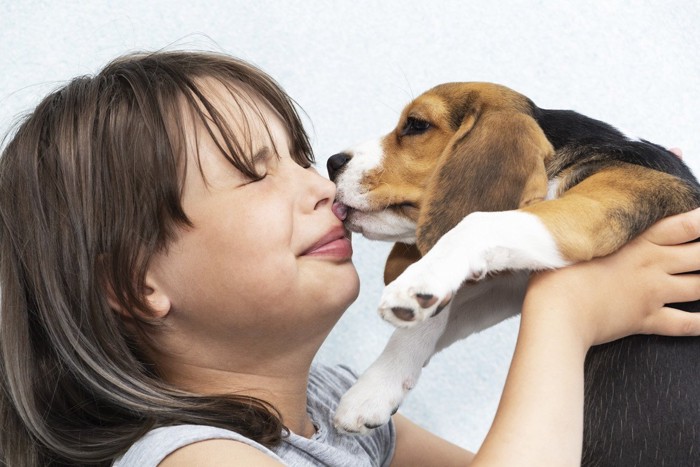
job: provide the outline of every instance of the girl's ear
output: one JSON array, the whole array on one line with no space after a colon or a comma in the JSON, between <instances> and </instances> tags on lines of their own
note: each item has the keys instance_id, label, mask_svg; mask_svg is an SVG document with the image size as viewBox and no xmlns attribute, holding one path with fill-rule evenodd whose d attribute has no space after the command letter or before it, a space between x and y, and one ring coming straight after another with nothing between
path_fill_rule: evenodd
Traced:
<instances>
[{"instance_id":1,"label":"girl's ear","mask_svg":"<svg viewBox=\"0 0 700 467\"><path fill-rule=\"evenodd\" d=\"M117 298L110 282L104 284L107 294L107 300L111 308L124 319L133 319L133 312L144 314L143 318L150 319L160 319L166 317L171 309L171 302L169 297L159 285L157 281L153 276L151 272L147 272L143 286L140 292L145 302L150 307L150 313L145 314L142 310L127 310Z\"/></svg>"},{"instance_id":2,"label":"girl's ear","mask_svg":"<svg viewBox=\"0 0 700 467\"><path fill-rule=\"evenodd\" d=\"M544 162L554 154L554 149L535 120L527 114L511 110L492 110L483 112L478 116L468 114L440 157L438 165L427 185L425 201L422 205L417 228L417 249L424 254L432 248L439 238L472 212L513 210L544 199L547 192L547 177Z\"/></svg>"},{"instance_id":3,"label":"girl's ear","mask_svg":"<svg viewBox=\"0 0 700 467\"><path fill-rule=\"evenodd\" d=\"M171 309L171 301L168 295L153 277L149 271L146 275L142 292L146 302L153 313L151 317L158 318L165 318L169 313Z\"/></svg>"},{"instance_id":4,"label":"girl's ear","mask_svg":"<svg viewBox=\"0 0 700 467\"><path fill-rule=\"evenodd\" d=\"M405 269L413 263L419 260L422 256L415 244L395 243L386 261L384 272L384 283L388 284L398 277Z\"/></svg>"}]
</instances>

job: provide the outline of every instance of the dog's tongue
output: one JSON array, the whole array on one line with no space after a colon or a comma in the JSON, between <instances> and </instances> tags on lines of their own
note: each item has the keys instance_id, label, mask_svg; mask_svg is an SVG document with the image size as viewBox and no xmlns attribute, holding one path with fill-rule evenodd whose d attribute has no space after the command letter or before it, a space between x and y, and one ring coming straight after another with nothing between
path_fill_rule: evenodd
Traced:
<instances>
[{"instance_id":1,"label":"dog's tongue","mask_svg":"<svg viewBox=\"0 0 700 467\"><path fill-rule=\"evenodd\" d=\"M344 221L347 215L347 213L348 207L345 205L339 202L334 202L332 206L332 210L333 212L339 220Z\"/></svg>"}]
</instances>

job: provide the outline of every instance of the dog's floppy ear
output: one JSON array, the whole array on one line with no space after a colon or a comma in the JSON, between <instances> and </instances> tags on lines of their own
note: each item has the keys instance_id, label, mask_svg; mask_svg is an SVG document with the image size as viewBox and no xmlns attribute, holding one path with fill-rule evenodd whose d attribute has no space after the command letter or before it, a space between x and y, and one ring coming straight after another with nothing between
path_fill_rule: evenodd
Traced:
<instances>
[{"instance_id":1,"label":"dog's floppy ear","mask_svg":"<svg viewBox=\"0 0 700 467\"><path fill-rule=\"evenodd\" d=\"M395 243L386 261L384 272L384 283L388 284L398 277L409 265L419 260L422 256L415 244L407 244L399 242Z\"/></svg>"},{"instance_id":2,"label":"dog's floppy ear","mask_svg":"<svg viewBox=\"0 0 700 467\"><path fill-rule=\"evenodd\" d=\"M547 192L547 178L544 161L553 155L554 149L535 120L527 114L513 110L485 110L480 115L470 114L465 117L460 127L446 147L428 183L418 222L417 235L418 250L424 254L448 231L467 215L476 211L499 211L516 209L543 200Z\"/></svg>"}]
</instances>

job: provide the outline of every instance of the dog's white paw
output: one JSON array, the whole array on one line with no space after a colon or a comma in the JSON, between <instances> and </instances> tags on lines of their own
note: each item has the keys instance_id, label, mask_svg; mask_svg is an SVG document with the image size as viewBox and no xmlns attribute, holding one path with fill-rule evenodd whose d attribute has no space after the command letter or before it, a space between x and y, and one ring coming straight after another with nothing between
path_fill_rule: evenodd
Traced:
<instances>
[{"instance_id":1,"label":"dog's white paw","mask_svg":"<svg viewBox=\"0 0 700 467\"><path fill-rule=\"evenodd\" d=\"M380 376L374 377L366 372L348 391L341 399L334 416L334 425L338 431L353 434L367 434L372 430L389 422L390 418L398 409L408 391L415 385L417 378L408 377L402 381Z\"/></svg>"},{"instance_id":2,"label":"dog's white paw","mask_svg":"<svg viewBox=\"0 0 700 467\"><path fill-rule=\"evenodd\" d=\"M448 254L437 250L437 245L434 250L417 262L408 267L397 279L385 287L380 301L379 312L382 318L398 327L410 327L439 313L449 302L465 280L480 280L487 274L487 266L485 262L467 264L466 255L460 255L458 251Z\"/></svg>"},{"instance_id":3,"label":"dog's white paw","mask_svg":"<svg viewBox=\"0 0 700 467\"><path fill-rule=\"evenodd\" d=\"M379 306L380 317L398 327L409 327L439 313L451 300L453 292L439 283L430 284L428 280L415 279L410 276L405 277L402 275L384 289Z\"/></svg>"}]
</instances>

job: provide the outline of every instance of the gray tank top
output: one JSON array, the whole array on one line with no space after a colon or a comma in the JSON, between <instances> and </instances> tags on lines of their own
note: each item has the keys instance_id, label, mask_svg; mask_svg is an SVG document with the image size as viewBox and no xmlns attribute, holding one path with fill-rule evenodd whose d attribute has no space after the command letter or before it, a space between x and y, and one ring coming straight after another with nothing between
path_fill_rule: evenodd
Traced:
<instances>
[{"instance_id":1,"label":"gray tank top","mask_svg":"<svg viewBox=\"0 0 700 467\"><path fill-rule=\"evenodd\" d=\"M200 441L212 439L228 439L238 441L254 447L282 463L291 466L343 466L351 467L388 466L392 460L395 444L395 435L393 422L374 430L369 436L354 436L341 434L333 427L332 416L340 398L357 378L346 366L330 367L315 365L311 369L307 394L307 409L316 428L316 434L310 439L291 433L279 445L269 449L235 432L211 426L183 425L157 428L151 431L131 446L127 452L113 463L113 467L155 467L167 456L179 448Z\"/></svg>"}]
</instances>

